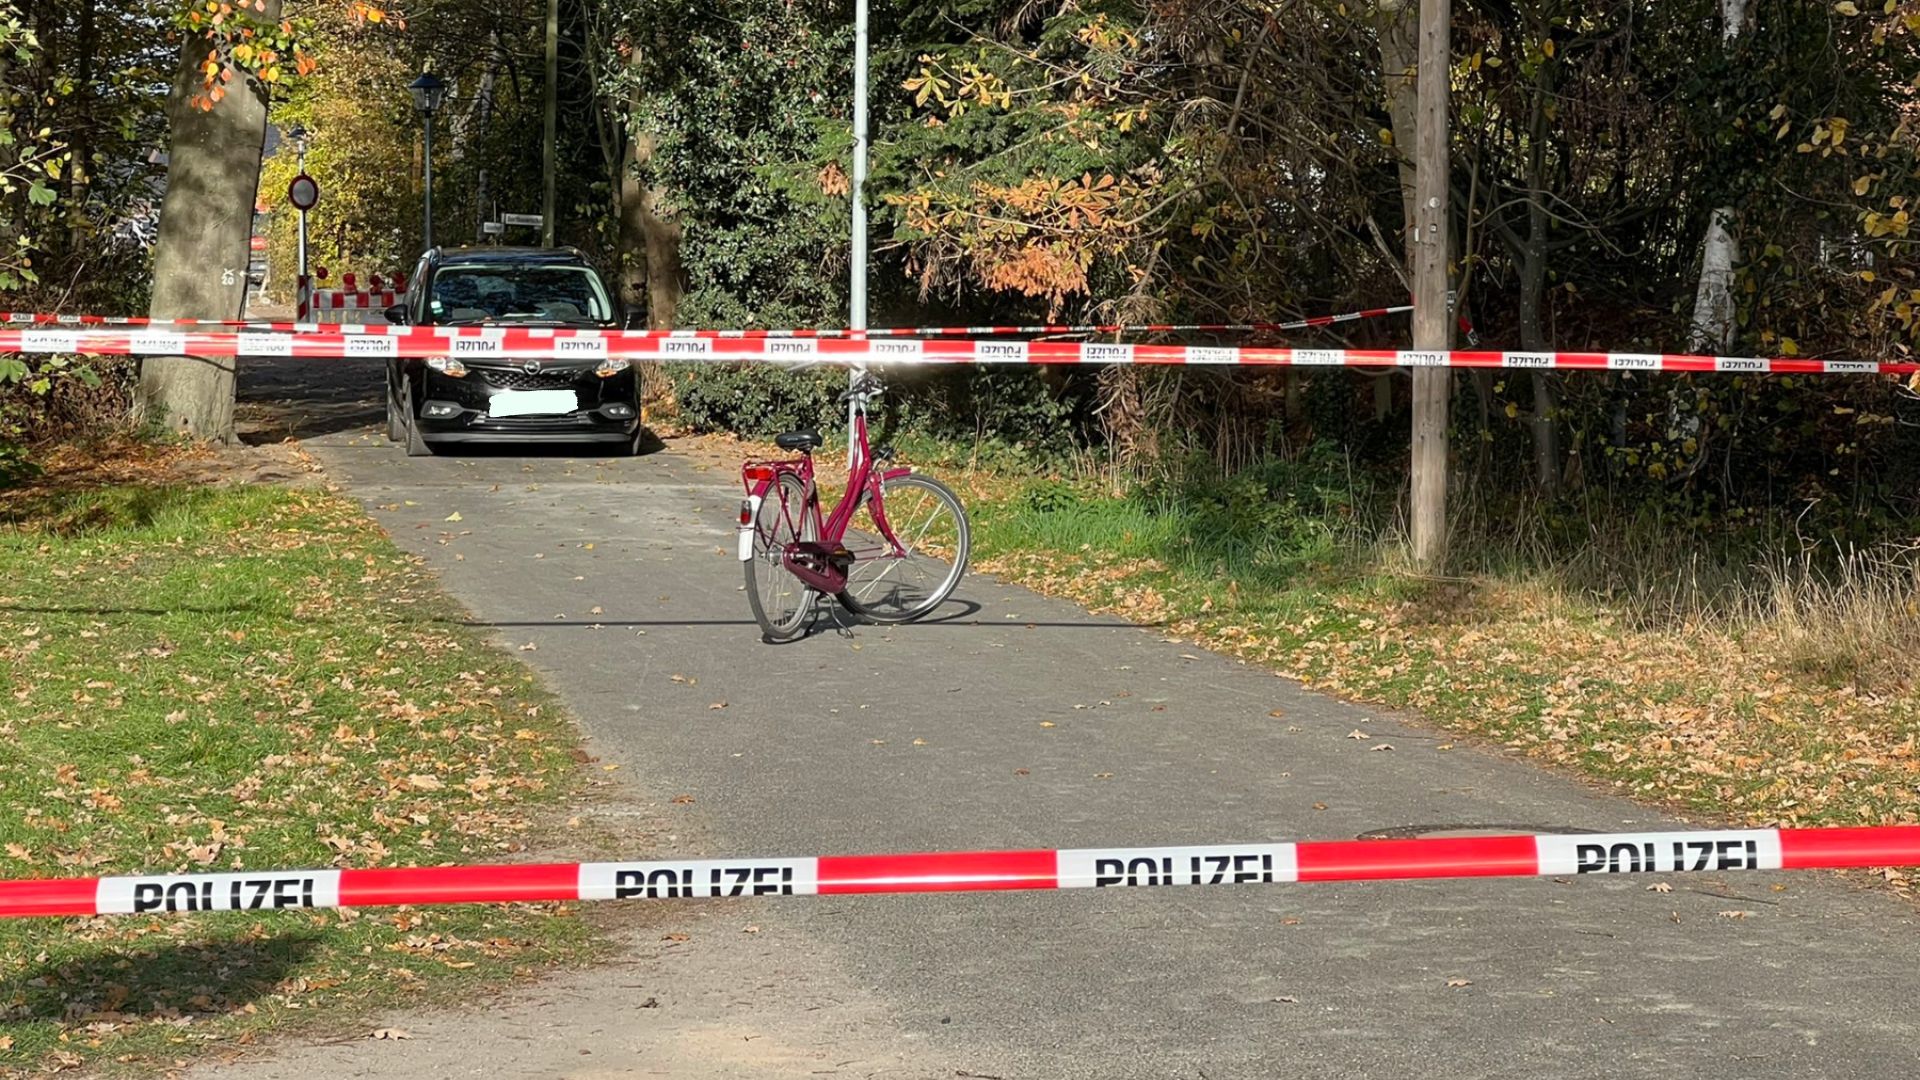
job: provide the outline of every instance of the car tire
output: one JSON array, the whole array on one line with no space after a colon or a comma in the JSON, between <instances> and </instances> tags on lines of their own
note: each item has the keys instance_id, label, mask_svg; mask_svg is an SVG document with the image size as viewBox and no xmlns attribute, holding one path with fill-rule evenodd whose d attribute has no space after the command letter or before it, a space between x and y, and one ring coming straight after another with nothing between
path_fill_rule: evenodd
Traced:
<instances>
[{"instance_id":1,"label":"car tire","mask_svg":"<svg viewBox=\"0 0 1920 1080\"><path fill-rule=\"evenodd\" d=\"M408 404L406 411L406 451L408 457L425 457L432 456L434 451L421 432L419 419L412 407L411 381L410 377L403 377L401 388L402 397Z\"/></svg>"},{"instance_id":2,"label":"car tire","mask_svg":"<svg viewBox=\"0 0 1920 1080\"><path fill-rule=\"evenodd\" d=\"M392 442L399 442L406 437L406 415L400 403L400 397L396 391L394 371L390 366L386 372L386 405L387 439Z\"/></svg>"}]
</instances>

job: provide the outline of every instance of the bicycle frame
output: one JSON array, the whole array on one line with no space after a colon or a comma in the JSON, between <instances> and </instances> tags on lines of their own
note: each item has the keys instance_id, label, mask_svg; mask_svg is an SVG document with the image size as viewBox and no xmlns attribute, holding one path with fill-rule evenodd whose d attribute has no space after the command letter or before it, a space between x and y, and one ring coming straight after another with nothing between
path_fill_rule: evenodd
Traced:
<instances>
[{"instance_id":1,"label":"bicycle frame","mask_svg":"<svg viewBox=\"0 0 1920 1080\"><path fill-rule=\"evenodd\" d=\"M829 595L837 595L845 589L848 566L862 558L903 558L907 554L886 517L882 488L885 481L912 473L909 466L877 470L869 442L866 396L855 397L853 450L845 490L830 512L822 515L812 455L805 454L789 459L749 461L742 466L742 480L748 496L741 506L738 557L743 563L752 560L754 532L764 500L783 475L797 475L803 484L804 500L799 512L807 519L791 522L793 536L805 535L804 524L812 523L815 539L792 542L782 554L782 564L810 587ZM883 553L863 555L848 550L842 541L864 499L870 503L873 520L889 550Z\"/></svg>"}]
</instances>

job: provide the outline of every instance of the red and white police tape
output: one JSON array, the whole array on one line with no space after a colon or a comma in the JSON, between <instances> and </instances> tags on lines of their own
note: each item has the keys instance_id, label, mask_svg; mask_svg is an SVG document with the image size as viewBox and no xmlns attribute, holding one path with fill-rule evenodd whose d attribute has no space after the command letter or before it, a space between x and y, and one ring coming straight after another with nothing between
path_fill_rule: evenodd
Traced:
<instances>
[{"instance_id":1,"label":"red and white police tape","mask_svg":"<svg viewBox=\"0 0 1920 1080\"><path fill-rule=\"evenodd\" d=\"M353 357L412 357L457 360L556 360L835 362L886 364L1099 364L1334 367L1427 367L1809 374L1913 374L1920 363L1785 357L1767 358L1633 352L1340 349L981 340L901 340L687 337L665 332L438 326L434 327L366 327L363 332L325 333L205 333L147 329L66 329L0 330L0 353L117 355L272 356L330 359Z\"/></svg>"},{"instance_id":2,"label":"red and white police tape","mask_svg":"<svg viewBox=\"0 0 1920 1080\"><path fill-rule=\"evenodd\" d=\"M981 337L988 336L1147 333L1242 333L1312 329L1413 311L1411 304L1280 322L1161 324L998 325L963 327L932 327L871 328L864 330L815 328L719 330L677 330L666 332L677 337L800 338ZM215 320L157 320L141 317L0 312L0 323L34 326L220 328L286 332L331 332L342 324L307 322L308 305L302 304L299 322ZM319 309L387 307L399 302L400 293L380 293L383 303L335 303L346 293L318 292L311 307Z\"/></svg>"},{"instance_id":3,"label":"red and white police tape","mask_svg":"<svg viewBox=\"0 0 1920 1080\"><path fill-rule=\"evenodd\" d=\"M1310 329L1410 312L1412 304L1278 322L1152 324L1055 324L903 327L899 328L754 330L733 331L687 330L669 331L676 336L705 337L817 337L821 338L978 337L1025 335L1124 334L1133 333L1236 333L1273 332Z\"/></svg>"},{"instance_id":4,"label":"red and white police tape","mask_svg":"<svg viewBox=\"0 0 1920 1080\"><path fill-rule=\"evenodd\" d=\"M1860 828L1698 831L1607 834L1551 834L1360 841L905 854L899 855L287 871L0 881L0 917L16 917L543 901L648 900L807 895L1290 883L1295 882L1894 867L1920 865L1920 825Z\"/></svg>"}]
</instances>

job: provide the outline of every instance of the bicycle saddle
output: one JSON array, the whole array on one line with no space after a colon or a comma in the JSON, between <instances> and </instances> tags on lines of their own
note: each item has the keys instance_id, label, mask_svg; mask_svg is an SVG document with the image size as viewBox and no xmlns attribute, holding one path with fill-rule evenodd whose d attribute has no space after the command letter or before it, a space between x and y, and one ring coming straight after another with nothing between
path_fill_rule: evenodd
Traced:
<instances>
[{"instance_id":1,"label":"bicycle saddle","mask_svg":"<svg viewBox=\"0 0 1920 1080\"><path fill-rule=\"evenodd\" d=\"M822 445L823 439L819 432L808 430L783 433L775 437L775 444L782 450L808 452Z\"/></svg>"}]
</instances>

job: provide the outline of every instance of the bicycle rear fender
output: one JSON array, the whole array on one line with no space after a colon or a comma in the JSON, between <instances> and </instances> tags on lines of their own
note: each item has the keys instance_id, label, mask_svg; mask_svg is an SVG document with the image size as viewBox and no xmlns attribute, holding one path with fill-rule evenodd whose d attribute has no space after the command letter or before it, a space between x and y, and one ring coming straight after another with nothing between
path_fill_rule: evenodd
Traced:
<instances>
[{"instance_id":1,"label":"bicycle rear fender","mask_svg":"<svg viewBox=\"0 0 1920 1080\"><path fill-rule=\"evenodd\" d=\"M763 494L768 485L763 483L759 491L754 492L742 501L738 534L738 559L744 563L752 560L752 550L756 519L763 501Z\"/></svg>"}]
</instances>

